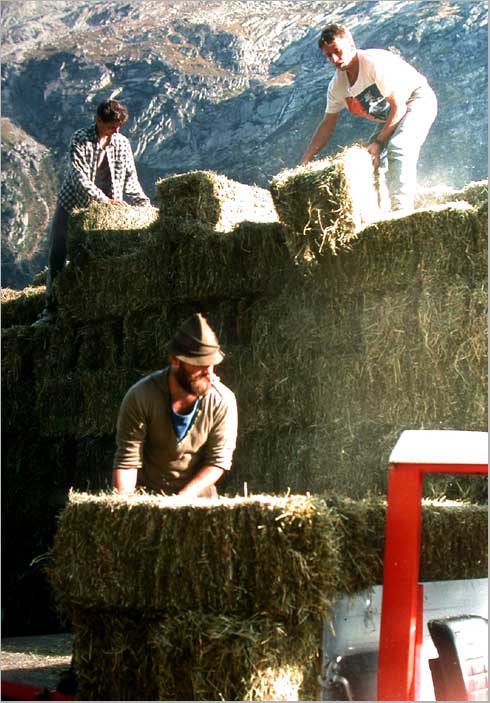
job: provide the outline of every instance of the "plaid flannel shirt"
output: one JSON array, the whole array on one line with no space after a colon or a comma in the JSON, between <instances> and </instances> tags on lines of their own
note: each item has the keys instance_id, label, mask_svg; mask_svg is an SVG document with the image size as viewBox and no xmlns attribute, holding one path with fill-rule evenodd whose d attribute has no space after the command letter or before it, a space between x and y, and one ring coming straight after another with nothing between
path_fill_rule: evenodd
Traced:
<instances>
[{"instance_id":1,"label":"plaid flannel shirt","mask_svg":"<svg viewBox=\"0 0 490 703\"><path fill-rule=\"evenodd\" d=\"M95 125L81 129L74 133L70 146L69 162L68 169L59 192L58 199L61 206L68 212L75 208L87 207L91 201L109 202L109 198L95 185L95 178L101 151L100 143L98 138ZM143 191L138 179L131 147L128 139L119 133L114 133L106 149L107 158L111 175L112 187L112 199L121 200L126 196L126 200L132 205L150 205L150 201Z\"/></svg>"}]
</instances>

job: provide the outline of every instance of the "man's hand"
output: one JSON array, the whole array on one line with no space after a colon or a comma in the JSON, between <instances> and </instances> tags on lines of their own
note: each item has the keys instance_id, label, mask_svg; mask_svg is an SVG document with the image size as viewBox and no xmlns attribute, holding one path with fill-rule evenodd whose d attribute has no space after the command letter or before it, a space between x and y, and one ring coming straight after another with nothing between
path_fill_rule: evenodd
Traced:
<instances>
[{"instance_id":1,"label":"man's hand","mask_svg":"<svg viewBox=\"0 0 490 703\"><path fill-rule=\"evenodd\" d=\"M120 206L129 207L128 203L126 203L126 202L114 199L110 199L110 201L109 201L111 204Z\"/></svg>"},{"instance_id":2,"label":"man's hand","mask_svg":"<svg viewBox=\"0 0 490 703\"><path fill-rule=\"evenodd\" d=\"M193 479L180 490L178 495L188 497L196 497L203 491L211 486L215 485L218 480L223 476L224 470L219 467L211 465L207 465L200 470Z\"/></svg>"},{"instance_id":3,"label":"man's hand","mask_svg":"<svg viewBox=\"0 0 490 703\"><path fill-rule=\"evenodd\" d=\"M379 167L380 161L381 145L377 142L371 142L367 147L367 152L371 155L374 168L376 171Z\"/></svg>"}]
</instances>

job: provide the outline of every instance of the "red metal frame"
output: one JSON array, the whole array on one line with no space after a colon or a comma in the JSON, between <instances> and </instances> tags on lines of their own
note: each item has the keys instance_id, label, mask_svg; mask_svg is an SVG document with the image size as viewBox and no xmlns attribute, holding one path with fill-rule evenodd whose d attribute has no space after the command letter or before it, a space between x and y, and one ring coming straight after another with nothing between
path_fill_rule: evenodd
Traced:
<instances>
[{"instance_id":1,"label":"red metal frame","mask_svg":"<svg viewBox=\"0 0 490 703\"><path fill-rule=\"evenodd\" d=\"M74 696L68 696L48 689L10 681L1 680L1 694L2 700L6 699L24 701L49 700L57 700L62 701L75 700Z\"/></svg>"},{"instance_id":2,"label":"red metal frame","mask_svg":"<svg viewBox=\"0 0 490 703\"><path fill-rule=\"evenodd\" d=\"M421 504L424 473L471 474L487 474L487 464L473 463L407 463L390 463L389 473L384 570L378 673L378 700L409 701L417 699L419 669L418 662L422 636L423 593L422 586L418 583L421 527Z\"/></svg>"}]
</instances>

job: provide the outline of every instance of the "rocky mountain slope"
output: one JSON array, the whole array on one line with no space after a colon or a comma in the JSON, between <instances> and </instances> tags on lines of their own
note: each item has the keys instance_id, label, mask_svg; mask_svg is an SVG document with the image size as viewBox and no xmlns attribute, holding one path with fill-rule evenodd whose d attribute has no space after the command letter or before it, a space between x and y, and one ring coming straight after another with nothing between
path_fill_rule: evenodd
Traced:
<instances>
[{"instance_id":1,"label":"rocky mountain slope","mask_svg":"<svg viewBox=\"0 0 490 703\"><path fill-rule=\"evenodd\" d=\"M46 261L47 226L65 153L73 130L92 120L96 104L107 97L117 97L128 105L131 117L125 131L132 143L142 181L152 197L156 178L197 169L211 169L237 180L267 187L275 173L298 162L324 109L327 83L333 72L316 45L320 29L329 21L342 22L351 28L360 47L395 48L428 77L439 98L439 114L423 150L419 171L421 184L460 186L487 176L487 4L481 1L421 0L334 2L299 0L209 0L205 4L192 0L132 0L125 2L50 0L20 3L6 0L1 4L3 51L2 74L2 243L2 285L21 288ZM366 137L371 128L360 119L345 114L328 151Z\"/></svg>"}]
</instances>

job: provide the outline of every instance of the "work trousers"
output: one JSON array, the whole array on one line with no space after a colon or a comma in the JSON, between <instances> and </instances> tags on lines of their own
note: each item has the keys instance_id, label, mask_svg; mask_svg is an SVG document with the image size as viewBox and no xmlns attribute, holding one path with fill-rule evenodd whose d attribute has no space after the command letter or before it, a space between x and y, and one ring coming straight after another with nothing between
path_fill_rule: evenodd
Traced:
<instances>
[{"instance_id":1,"label":"work trousers","mask_svg":"<svg viewBox=\"0 0 490 703\"><path fill-rule=\"evenodd\" d=\"M380 191L388 191L392 210L413 210L416 190L417 172L417 165L422 145L425 141L430 128L437 114L437 99L433 91L427 83L413 91L407 103L407 112L397 126L388 142L380 155L379 178ZM382 125L373 136L381 132Z\"/></svg>"},{"instance_id":2,"label":"work trousers","mask_svg":"<svg viewBox=\"0 0 490 703\"><path fill-rule=\"evenodd\" d=\"M46 285L46 308L50 310L54 310L56 303L53 291L53 282L57 275L62 271L66 264L67 250L67 236L69 213L58 202L55 211L51 225L50 238L50 245L48 261L48 271Z\"/></svg>"}]
</instances>

